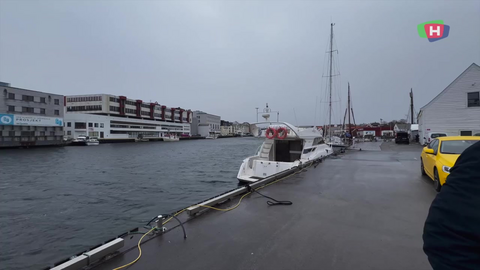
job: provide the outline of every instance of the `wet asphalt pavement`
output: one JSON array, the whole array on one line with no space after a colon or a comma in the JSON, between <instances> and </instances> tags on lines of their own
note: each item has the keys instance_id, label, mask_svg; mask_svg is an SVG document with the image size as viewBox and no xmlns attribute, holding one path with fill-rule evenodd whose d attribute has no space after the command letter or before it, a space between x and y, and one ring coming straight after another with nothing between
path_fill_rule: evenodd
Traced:
<instances>
[{"instance_id":1,"label":"wet asphalt pavement","mask_svg":"<svg viewBox=\"0 0 480 270\"><path fill-rule=\"evenodd\" d=\"M316 168L311 167L307 171L261 190L266 195L281 200L290 200L294 204L290 206L267 206L265 198L255 194L247 196L236 210L228 212L210 211L186 223L188 238L183 240L181 231L177 228L159 237L155 237L143 245L141 259L129 269L283 269L333 269L380 270L431 269L422 248L422 230L429 206L436 194L429 180L421 176L419 166L420 145L398 145L378 142L361 144L363 151L349 150L345 155L326 160ZM94 269L111 269L132 261L138 256L138 251L134 249L104 263ZM126 240L126 246L135 245L139 236Z\"/></svg>"}]
</instances>

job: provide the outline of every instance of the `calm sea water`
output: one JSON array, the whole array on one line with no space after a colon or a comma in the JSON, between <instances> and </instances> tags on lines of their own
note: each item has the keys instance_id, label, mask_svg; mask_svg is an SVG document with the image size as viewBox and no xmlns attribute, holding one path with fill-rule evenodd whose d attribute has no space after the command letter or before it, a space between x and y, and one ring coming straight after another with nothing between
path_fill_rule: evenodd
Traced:
<instances>
[{"instance_id":1,"label":"calm sea water","mask_svg":"<svg viewBox=\"0 0 480 270\"><path fill-rule=\"evenodd\" d=\"M41 269L110 238L114 237L132 228L142 225L152 217L161 213L168 213L196 203L237 187L238 182L236 176L241 162L244 158L253 154L263 140L255 138L227 138L229 139L183 141L174 143L160 142L114 144L105 144L94 147L74 147L0 150L0 260L2 269Z\"/></svg>"}]
</instances>

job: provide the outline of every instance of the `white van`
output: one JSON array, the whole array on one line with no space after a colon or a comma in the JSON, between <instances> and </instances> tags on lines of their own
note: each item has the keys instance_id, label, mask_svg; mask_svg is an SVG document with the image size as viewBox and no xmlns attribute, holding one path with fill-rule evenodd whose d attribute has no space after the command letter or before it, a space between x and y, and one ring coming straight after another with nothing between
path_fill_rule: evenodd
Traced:
<instances>
[{"instance_id":1,"label":"white van","mask_svg":"<svg viewBox=\"0 0 480 270\"><path fill-rule=\"evenodd\" d=\"M425 140L424 144L426 144L430 143L430 141L438 137L444 137L448 136L448 134L443 132L430 132L428 133L426 138L424 138Z\"/></svg>"}]
</instances>

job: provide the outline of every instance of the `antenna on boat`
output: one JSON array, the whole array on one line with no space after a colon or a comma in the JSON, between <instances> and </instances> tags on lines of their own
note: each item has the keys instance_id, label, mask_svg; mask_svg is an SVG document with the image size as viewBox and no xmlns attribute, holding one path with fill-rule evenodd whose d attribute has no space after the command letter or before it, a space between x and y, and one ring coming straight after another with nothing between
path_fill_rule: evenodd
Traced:
<instances>
[{"instance_id":1,"label":"antenna on boat","mask_svg":"<svg viewBox=\"0 0 480 270\"><path fill-rule=\"evenodd\" d=\"M296 124L298 127L298 120L296 114L295 108L293 108L294 112L295 120L296 120Z\"/></svg>"}]
</instances>

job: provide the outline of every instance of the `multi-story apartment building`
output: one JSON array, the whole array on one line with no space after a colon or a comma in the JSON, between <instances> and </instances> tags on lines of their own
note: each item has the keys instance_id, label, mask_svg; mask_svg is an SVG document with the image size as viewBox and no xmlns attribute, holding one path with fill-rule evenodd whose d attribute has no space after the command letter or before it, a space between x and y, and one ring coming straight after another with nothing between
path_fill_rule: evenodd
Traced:
<instances>
[{"instance_id":1,"label":"multi-story apartment building","mask_svg":"<svg viewBox=\"0 0 480 270\"><path fill-rule=\"evenodd\" d=\"M0 147L38 146L63 144L63 136L64 96L48 93L12 87L7 83L0 83Z\"/></svg>"},{"instance_id":2,"label":"multi-story apartment building","mask_svg":"<svg viewBox=\"0 0 480 270\"><path fill-rule=\"evenodd\" d=\"M88 136L97 137L101 140L114 140L135 139L140 135L145 138L155 139L164 137L168 133L175 133L181 136L190 136L190 124L192 120L192 111L179 108L175 108L150 102L143 102L142 100L130 99L124 96L118 96L103 94L93 94L91 95L78 95L66 97L65 115L65 136L72 138L76 138L81 135Z\"/></svg>"}]
</instances>

